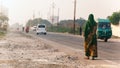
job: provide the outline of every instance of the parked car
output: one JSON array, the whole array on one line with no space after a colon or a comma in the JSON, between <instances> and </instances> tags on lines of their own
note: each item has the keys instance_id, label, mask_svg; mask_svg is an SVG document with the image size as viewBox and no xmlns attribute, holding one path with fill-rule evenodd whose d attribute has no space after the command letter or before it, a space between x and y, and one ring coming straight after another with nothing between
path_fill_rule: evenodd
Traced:
<instances>
[{"instance_id":1,"label":"parked car","mask_svg":"<svg viewBox=\"0 0 120 68\"><path fill-rule=\"evenodd\" d=\"M97 30L97 35L98 39L103 39L106 43L110 37L111 39L112 33L111 24L109 20L107 19L98 19L98 23L97 21L98 25Z\"/></svg>"},{"instance_id":2,"label":"parked car","mask_svg":"<svg viewBox=\"0 0 120 68\"><path fill-rule=\"evenodd\" d=\"M47 33L46 29L46 25L44 24L38 24L36 28L36 34L39 35L37 34L42 34L46 35Z\"/></svg>"}]
</instances>

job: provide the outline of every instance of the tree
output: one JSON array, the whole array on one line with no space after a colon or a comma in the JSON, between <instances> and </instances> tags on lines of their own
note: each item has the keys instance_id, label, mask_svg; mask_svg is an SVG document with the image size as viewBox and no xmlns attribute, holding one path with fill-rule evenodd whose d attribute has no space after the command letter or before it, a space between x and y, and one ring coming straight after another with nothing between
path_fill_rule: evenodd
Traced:
<instances>
[{"instance_id":1,"label":"tree","mask_svg":"<svg viewBox=\"0 0 120 68\"><path fill-rule=\"evenodd\" d=\"M9 18L5 15L1 13L0 14L0 22L1 20L0 25L0 29L5 30L7 30L8 26L9 26L8 22Z\"/></svg>"},{"instance_id":2,"label":"tree","mask_svg":"<svg viewBox=\"0 0 120 68\"><path fill-rule=\"evenodd\" d=\"M8 17L4 15L0 15L0 21L1 19L4 23L4 21L8 21L10 19Z\"/></svg>"},{"instance_id":3,"label":"tree","mask_svg":"<svg viewBox=\"0 0 120 68\"><path fill-rule=\"evenodd\" d=\"M29 20L28 21L26 25L27 26L36 26L38 24L46 24L47 27L50 27L51 25L51 23L47 20L39 18L36 18L32 20L31 19Z\"/></svg>"},{"instance_id":4,"label":"tree","mask_svg":"<svg viewBox=\"0 0 120 68\"><path fill-rule=\"evenodd\" d=\"M112 15L107 17L111 22L113 25L118 25L120 20L120 12L114 12Z\"/></svg>"},{"instance_id":5,"label":"tree","mask_svg":"<svg viewBox=\"0 0 120 68\"><path fill-rule=\"evenodd\" d=\"M60 21L59 25L61 26L68 27L72 28L73 26L73 20L64 20ZM83 24L87 21L85 19L81 18L75 20L75 24L76 28L82 26L83 26Z\"/></svg>"},{"instance_id":6,"label":"tree","mask_svg":"<svg viewBox=\"0 0 120 68\"><path fill-rule=\"evenodd\" d=\"M34 21L30 19L29 21L28 19L28 23L27 21L26 26L31 26L31 23Z\"/></svg>"}]
</instances>

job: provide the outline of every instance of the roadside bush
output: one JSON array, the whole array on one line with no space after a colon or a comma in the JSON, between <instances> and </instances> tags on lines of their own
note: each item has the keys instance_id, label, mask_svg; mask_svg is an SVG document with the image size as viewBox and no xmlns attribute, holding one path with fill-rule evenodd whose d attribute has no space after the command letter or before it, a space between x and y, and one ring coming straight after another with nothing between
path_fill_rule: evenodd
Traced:
<instances>
[{"instance_id":1,"label":"roadside bush","mask_svg":"<svg viewBox=\"0 0 120 68\"><path fill-rule=\"evenodd\" d=\"M49 27L47 30L47 31L51 32L55 32L68 33L73 34L74 33L73 28L62 27L58 26L51 26L53 27ZM75 34L79 34L78 35L80 34L80 30L79 29L81 28L76 28L75 30Z\"/></svg>"},{"instance_id":2,"label":"roadside bush","mask_svg":"<svg viewBox=\"0 0 120 68\"><path fill-rule=\"evenodd\" d=\"M1 30L0 28L0 38L6 35L7 31Z\"/></svg>"},{"instance_id":3,"label":"roadside bush","mask_svg":"<svg viewBox=\"0 0 120 68\"><path fill-rule=\"evenodd\" d=\"M56 26L51 26L53 27L49 27L47 30L50 32L62 32L63 33L68 32L68 33L72 30L69 28L62 27Z\"/></svg>"}]
</instances>

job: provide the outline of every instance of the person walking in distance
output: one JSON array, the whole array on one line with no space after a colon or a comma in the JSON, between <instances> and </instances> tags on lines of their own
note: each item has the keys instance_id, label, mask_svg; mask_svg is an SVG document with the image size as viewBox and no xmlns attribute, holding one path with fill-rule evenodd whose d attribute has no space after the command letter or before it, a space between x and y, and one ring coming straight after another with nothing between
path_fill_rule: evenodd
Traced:
<instances>
[{"instance_id":1,"label":"person walking in distance","mask_svg":"<svg viewBox=\"0 0 120 68\"><path fill-rule=\"evenodd\" d=\"M30 32L29 31L29 26L27 26L26 29L26 33Z\"/></svg>"},{"instance_id":2,"label":"person walking in distance","mask_svg":"<svg viewBox=\"0 0 120 68\"><path fill-rule=\"evenodd\" d=\"M80 29L80 35L82 35L82 28L81 25L79 31Z\"/></svg>"},{"instance_id":3,"label":"person walking in distance","mask_svg":"<svg viewBox=\"0 0 120 68\"><path fill-rule=\"evenodd\" d=\"M22 27L22 31L24 32L24 27Z\"/></svg>"},{"instance_id":4,"label":"person walking in distance","mask_svg":"<svg viewBox=\"0 0 120 68\"><path fill-rule=\"evenodd\" d=\"M97 23L95 22L93 14L90 14L87 22L86 23L84 33L84 43L85 53L85 57L86 55L85 59L89 59L91 56L93 61L98 55L97 54L97 40L96 33L97 27Z\"/></svg>"}]
</instances>

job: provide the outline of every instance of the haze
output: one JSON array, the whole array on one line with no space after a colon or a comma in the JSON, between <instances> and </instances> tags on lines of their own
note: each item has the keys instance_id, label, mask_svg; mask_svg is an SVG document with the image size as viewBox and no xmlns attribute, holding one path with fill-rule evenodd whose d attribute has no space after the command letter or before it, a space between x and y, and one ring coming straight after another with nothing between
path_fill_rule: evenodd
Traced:
<instances>
[{"instance_id":1,"label":"haze","mask_svg":"<svg viewBox=\"0 0 120 68\"><path fill-rule=\"evenodd\" d=\"M58 9L59 7L60 11L60 20L67 19L73 19L73 8L74 0L1 0L1 4L7 7L9 11L8 14L9 12L9 16L10 20L9 23L11 24L16 23L25 24L28 20L33 18L33 13L37 19L37 17L43 17L41 18L47 19L51 14L51 9L53 1L54 1L55 4L54 15L57 15ZM119 11L120 9L120 0L77 0L77 11L76 18L80 18L81 17L87 19L88 15L91 13L93 13L95 16L95 18L105 18L110 15L114 12Z\"/></svg>"}]
</instances>

